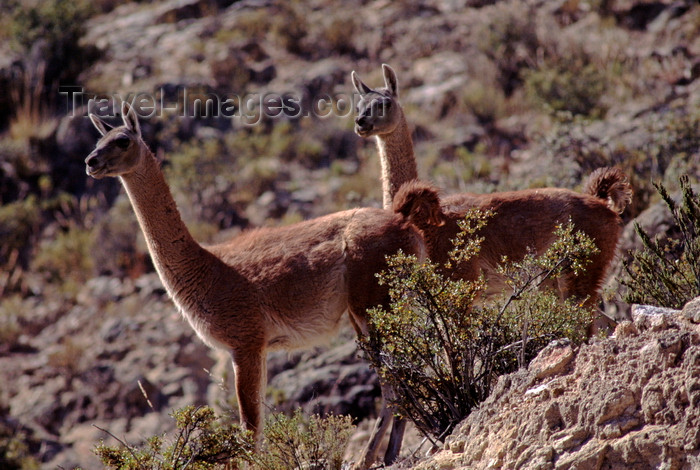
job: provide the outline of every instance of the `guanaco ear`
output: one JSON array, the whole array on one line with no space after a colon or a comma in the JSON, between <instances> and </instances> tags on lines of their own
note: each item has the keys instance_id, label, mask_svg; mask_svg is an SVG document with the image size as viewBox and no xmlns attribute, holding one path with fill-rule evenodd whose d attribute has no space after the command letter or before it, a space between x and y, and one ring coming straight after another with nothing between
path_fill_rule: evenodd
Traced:
<instances>
[{"instance_id":1,"label":"guanaco ear","mask_svg":"<svg viewBox=\"0 0 700 470\"><path fill-rule=\"evenodd\" d=\"M373 90L361 81L355 71L351 71L351 77L355 90L361 95L365 95L371 92Z\"/></svg>"},{"instance_id":2,"label":"guanaco ear","mask_svg":"<svg viewBox=\"0 0 700 470\"><path fill-rule=\"evenodd\" d=\"M130 106L126 101L122 101L122 116L124 124L127 128L134 133L139 137L141 137L141 132L140 127L135 109Z\"/></svg>"},{"instance_id":3,"label":"guanaco ear","mask_svg":"<svg viewBox=\"0 0 700 470\"><path fill-rule=\"evenodd\" d=\"M391 92L393 96L398 97L398 80L395 71L387 64L382 64L382 67L384 78L386 88Z\"/></svg>"},{"instance_id":4,"label":"guanaco ear","mask_svg":"<svg viewBox=\"0 0 700 470\"><path fill-rule=\"evenodd\" d=\"M95 114L89 113L89 117L91 121L100 134L103 136L107 134L112 127L104 121Z\"/></svg>"}]
</instances>

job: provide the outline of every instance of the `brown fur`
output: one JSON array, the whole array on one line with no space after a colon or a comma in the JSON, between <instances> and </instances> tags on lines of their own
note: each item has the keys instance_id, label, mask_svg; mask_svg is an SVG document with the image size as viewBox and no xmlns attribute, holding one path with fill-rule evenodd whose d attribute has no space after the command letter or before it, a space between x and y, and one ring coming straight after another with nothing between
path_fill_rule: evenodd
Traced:
<instances>
[{"instance_id":1,"label":"brown fur","mask_svg":"<svg viewBox=\"0 0 700 470\"><path fill-rule=\"evenodd\" d=\"M603 199L608 201L608 207L620 215L631 202L632 191L625 176L619 169L603 168L597 168L589 177L584 188L584 193Z\"/></svg>"},{"instance_id":2,"label":"brown fur","mask_svg":"<svg viewBox=\"0 0 700 470\"><path fill-rule=\"evenodd\" d=\"M405 215L411 215L422 228L429 248L429 255L435 261L444 262L452 247L451 240L458 231L457 220L462 218L469 208L492 209L496 214L481 232L485 238L478 259L461 267L456 274L471 280L483 272L487 275L490 291L500 291L502 286L495 269L503 255L513 260L521 259L531 248L541 254L551 243L555 226L571 218L576 230L581 230L593 239L600 251L594 258L586 273L577 277L569 276L561 280L559 286L562 297L588 298L587 305L595 306L607 270L614 257L621 228L619 215L630 202L632 191L621 170L606 168L597 170L589 177L584 194L557 188L547 188L489 194L475 194L467 193L447 196L441 199L443 225L425 223L428 217L435 218L434 195L425 183L409 183L417 179L412 139L406 125L396 125L405 122L398 99L398 81L395 73L388 65L383 64L385 87L375 90L368 87L353 72L352 81L361 98L356 121L356 133L364 137L375 135L384 145L380 149L384 195L392 194L398 199L394 207ZM406 184L413 184L400 195L392 189ZM389 110L384 113L370 112L379 108ZM399 171L394 168L409 169Z\"/></svg>"},{"instance_id":3,"label":"brown fur","mask_svg":"<svg viewBox=\"0 0 700 470\"><path fill-rule=\"evenodd\" d=\"M427 183L416 180L403 185L394 199L394 210L410 217L424 233L430 258L439 264L447 261L449 252L453 247L452 241L459 231L457 222L463 218L469 208L489 209L495 212L478 234L484 238L479 254L473 259L456 267L452 274L465 279L473 280L483 273L489 281L489 292L499 293L504 286L496 270L504 255L513 261L521 260L530 249L541 255L553 241L555 226L572 220L575 230L582 231L592 238L599 250L584 274L577 277L566 275L560 284L561 296L587 299L586 304L593 307L598 300L598 293L615 253L622 226L620 216L607 205L624 208L629 202L631 192L622 172L614 167L596 170L589 179L586 186L588 194L583 194L560 188L546 188L488 194L462 194L447 196L440 202L436 189ZM438 219L440 224L430 223L431 219Z\"/></svg>"},{"instance_id":4,"label":"brown fur","mask_svg":"<svg viewBox=\"0 0 700 470\"><path fill-rule=\"evenodd\" d=\"M401 250L423 256L426 250L420 233L404 216L381 209L364 208L345 211L284 227L252 230L223 243L204 247L193 239L183 222L156 159L141 138L138 121L132 109L127 105L123 106L124 126L108 131L103 122L91 114L91 119L103 136L92 153L86 159L87 173L93 177L118 176L125 187L145 237L155 266L170 296L199 336L209 345L229 351L233 360L241 421L259 437L262 424L262 399L266 378L266 351L307 347L326 339L336 331L343 314L347 310L358 335L367 333L366 309L388 302L388 290L376 282L375 274L386 267L385 256ZM381 415L388 423L392 412L385 406ZM387 395L392 392L385 388L382 392Z\"/></svg>"}]
</instances>

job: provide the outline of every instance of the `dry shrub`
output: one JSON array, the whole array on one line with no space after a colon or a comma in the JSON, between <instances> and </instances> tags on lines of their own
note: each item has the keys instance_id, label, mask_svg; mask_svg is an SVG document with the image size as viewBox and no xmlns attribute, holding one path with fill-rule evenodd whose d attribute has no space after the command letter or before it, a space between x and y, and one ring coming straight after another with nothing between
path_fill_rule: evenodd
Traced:
<instances>
[{"instance_id":1,"label":"dry shrub","mask_svg":"<svg viewBox=\"0 0 700 470\"><path fill-rule=\"evenodd\" d=\"M680 204L670 196L663 184L654 185L672 215L673 224L669 232L678 234L674 237L665 237L653 239L635 222L635 229L642 241L643 249L632 252L632 260L624 265L627 276L622 282L629 289L624 298L626 302L648 304L680 309L689 301L700 295L700 197L693 191L687 175L680 178L681 193Z\"/></svg>"},{"instance_id":2,"label":"dry shrub","mask_svg":"<svg viewBox=\"0 0 700 470\"><path fill-rule=\"evenodd\" d=\"M556 229L557 239L542 257L529 255L519 262L504 262L500 269L509 288L501 301L476 304L485 294L487 285L484 279L471 282L443 275L444 268L428 261L420 262L414 257L400 254L389 259L389 269L379 275L380 282L389 286L391 299L390 307L373 309L370 319L370 334L360 341L361 348L380 375L398 393L394 405L398 413L412 420L421 432L432 440L442 441L490 392L498 376L526 366L550 341L565 337L578 344L586 338L586 330L593 318L592 312L573 301L562 302L556 292L545 288L556 278L566 272L582 273L595 246L583 233L574 233L571 224ZM481 240L474 235L487 220L485 215L474 211L466 217L447 266L467 261L478 253Z\"/></svg>"}]
</instances>

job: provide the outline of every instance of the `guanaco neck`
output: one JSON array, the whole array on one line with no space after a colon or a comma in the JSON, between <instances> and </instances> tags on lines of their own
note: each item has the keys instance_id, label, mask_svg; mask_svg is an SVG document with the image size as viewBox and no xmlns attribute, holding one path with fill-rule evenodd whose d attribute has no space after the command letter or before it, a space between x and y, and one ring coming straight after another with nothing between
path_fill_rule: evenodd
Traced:
<instances>
[{"instance_id":1,"label":"guanaco neck","mask_svg":"<svg viewBox=\"0 0 700 470\"><path fill-rule=\"evenodd\" d=\"M182 307L197 301L196 286L211 282L216 266L221 262L194 240L181 218L175 202L161 170L159 163L151 152L143 145L141 163L134 171L120 177L130 200L143 233L154 264L162 282L175 302Z\"/></svg>"},{"instance_id":2,"label":"guanaco neck","mask_svg":"<svg viewBox=\"0 0 700 470\"><path fill-rule=\"evenodd\" d=\"M393 131L387 134L377 135L377 144L382 172L383 198L383 205L385 209L391 209L394 196L400 187L407 182L418 178L417 168L412 139L405 117L402 115L399 123Z\"/></svg>"}]
</instances>

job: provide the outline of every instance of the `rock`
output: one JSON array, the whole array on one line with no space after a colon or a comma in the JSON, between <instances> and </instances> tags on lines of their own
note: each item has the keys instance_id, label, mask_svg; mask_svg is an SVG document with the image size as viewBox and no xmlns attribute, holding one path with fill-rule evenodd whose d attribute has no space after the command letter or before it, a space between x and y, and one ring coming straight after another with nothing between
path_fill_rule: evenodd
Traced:
<instances>
[{"instance_id":1,"label":"rock","mask_svg":"<svg viewBox=\"0 0 700 470\"><path fill-rule=\"evenodd\" d=\"M526 372L521 371L501 378L490 397L458 426L443 448L434 458L435 462L459 460L454 469L520 468L528 469L543 468L579 469L600 468L692 468L700 456L699 437L700 407L691 406L691 402L700 402L700 336L680 312L659 311L651 308L638 308L635 319L642 326L636 334L617 336L583 345L571 354L567 343L552 343L536 358ZM538 379L553 364L558 364L557 358L567 358L569 364L566 375L548 375ZM429 468L431 460L427 459L417 468ZM664 318L663 329L658 318ZM627 330L634 325L627 321Z\"/></svg>"},{"instance_id":2,"label":"rock","mask_svg":"<svg viewBox=\"0 0 700 470\"><path fill-rule=\"evenodd\" d=\"M528 368L534 374L536 379L542 379L561 374L566 369L573 359L575 355L572 346L568 340L560 340L553 342L546 346L530 364Z\"/></svg>"},{"instance_id":3,"label":"rock","mask_svg":"<svg viewBox=\"0 0 700 470\"><path fill-rule=\"evenodd\" d=\"M689 320L694 323L700 323L700 297L697 297L686 304L682 310L682 314Z\"/></svg>"},{"instance_id":4,"label":"rock","mask_svg":"<svg viewBox=\"0 0 700 470\"><path fill-rule=\"evenodd\" d=\"M614 336L619 338L630 337L639 334L637 328L632 321L621 321L617 326L614 332Z\"/></svg>"},{"instance_id":5,"label":"rock","mask_svg":"<svg viewBox=\"0 0 700 470\"><path fill-rule=\"evenodd\" d=\"M292 410L300 406L308 413L318 413L324 415L329 413L350 415L357 419L362 419L374 415L376 407L375 402L380 395L379 385L375 374L363 360L359 359L355 342L350 341L329 350L312 359L298 363L295 367L284 370L273 377L267 385L283 397L283 402L276 407L281 411Z\"/></svg>"},{"instance_id":6,"label":"rock","mask_svg":"<svg viewBox=\"0 0 700 470\"><path fill-rule=\"evenodd\" d=\"M679 312L677 310L666 308L647 305L632 305L632 318L637 329L641 330L646 329L650 329L658 331L665 329L668 323L667 319L669 315Z\"/></svg>"}]
</instances>

